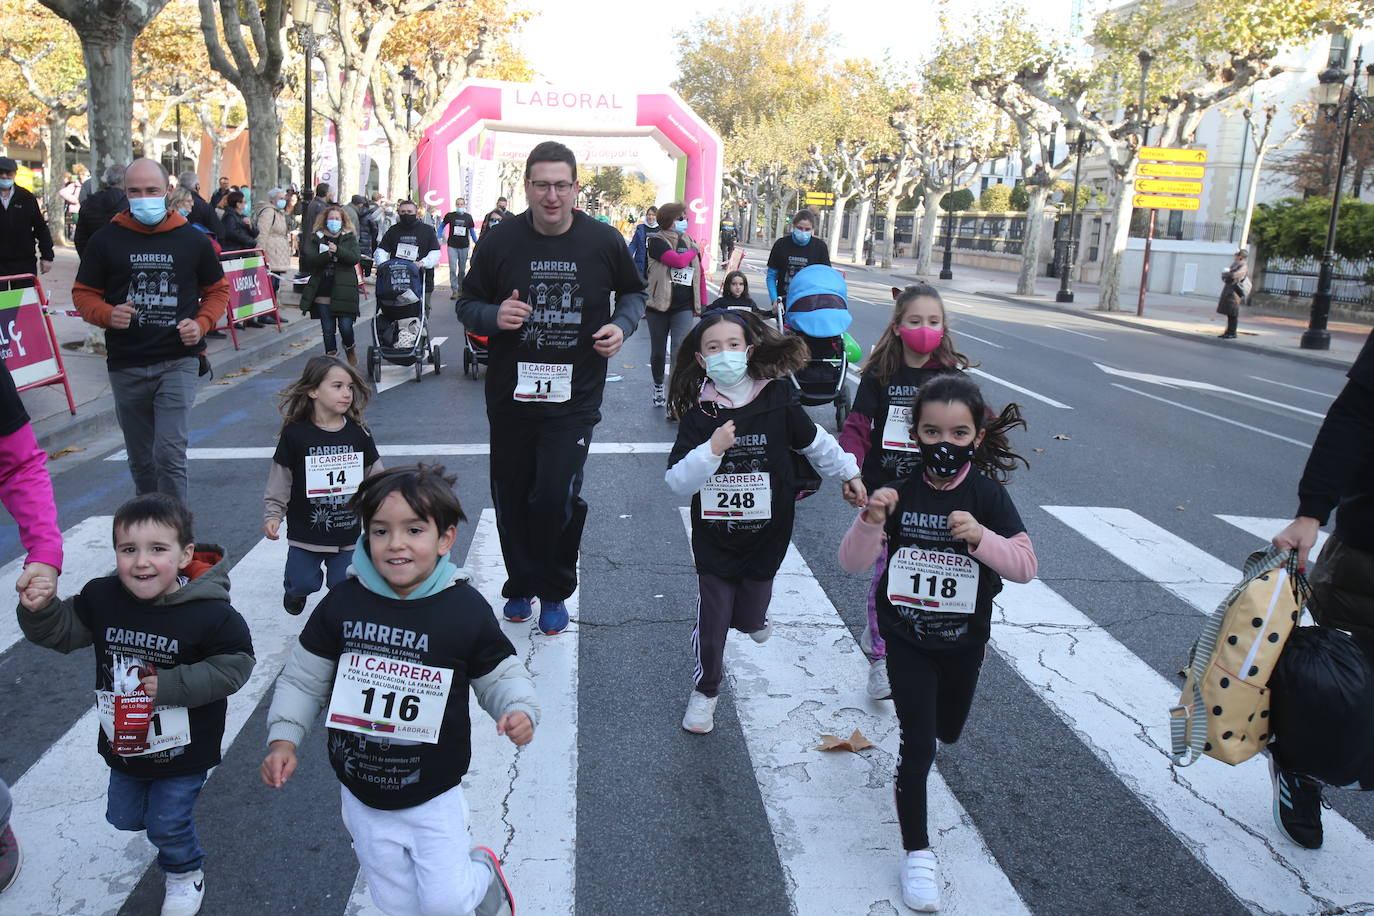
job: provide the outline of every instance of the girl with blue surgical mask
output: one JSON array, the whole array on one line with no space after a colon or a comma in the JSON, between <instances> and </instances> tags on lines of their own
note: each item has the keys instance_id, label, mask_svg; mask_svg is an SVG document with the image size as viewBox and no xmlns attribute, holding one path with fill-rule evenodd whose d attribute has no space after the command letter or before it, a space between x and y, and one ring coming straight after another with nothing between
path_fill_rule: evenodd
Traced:
<instances>
[{"instance_id":1,"label":"girl with blue surgical mask","mask_svg":"<svg viewBox=\"0 0 1374 916\"><path fill-rule=\"evenodd\" d=\"M697 623L692 639L696 657L694 685L681 726L694 734L710 733L723 674L723 654L727 634L733 627L762 644L771 634L768 612L774 578L791 542L797 493L801 486L795 453L804 456L819 475L841 479L846 500L857 507L867 503L857 461L806 414L787 375L805 365L810 352L800 337L779 335L751 313L712 309L684 339L673 365L668 403L680 420L665 479L675 495L691 498L692 545L699 584Z\"/></svg>"},{"instance_id":2,"label":"girl with blue surgical mask","mask_svg":"<svg viewBox=\"0 0 1374 916\"><path fill-rule=\"evenodd\" d=\"M831 265L828 247L824 241L814 236L815 218L810 210L800 210L792 218L790 232L777 240L771 249L767 263L766 281L770 302L785 300L790 279L800 270L812 264Z\"/></svg>"}]
</instances>

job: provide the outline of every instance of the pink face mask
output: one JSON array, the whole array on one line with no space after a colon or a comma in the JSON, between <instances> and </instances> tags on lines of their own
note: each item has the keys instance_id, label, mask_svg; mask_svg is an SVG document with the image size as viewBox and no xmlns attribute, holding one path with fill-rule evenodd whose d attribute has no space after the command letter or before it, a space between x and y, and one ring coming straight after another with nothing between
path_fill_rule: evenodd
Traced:
<instances>
[{"instance_id":1,"label":"pink face mask","mask_svg":"<svg viewBox=\"0 0 1374 916\"><path fill-rule=\"evenodd\" d=\"M926 354L933 352L941 343L943 336L943 328L926 326L917 328L899 328L898 332L905 347L915 353Z\"/></svg>"}]
</instances>

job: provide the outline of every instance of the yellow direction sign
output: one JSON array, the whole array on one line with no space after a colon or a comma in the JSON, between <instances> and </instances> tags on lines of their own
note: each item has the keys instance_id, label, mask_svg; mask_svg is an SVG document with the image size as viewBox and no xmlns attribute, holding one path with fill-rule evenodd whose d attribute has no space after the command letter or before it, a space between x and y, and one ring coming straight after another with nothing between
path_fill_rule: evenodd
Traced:
<instances>
[{"instance_id":1,"label":"yellow direction sign","mask_svg":"<svg viewBox=\"0 0 1374 916\"><path fill-rule=\"evenodd\" d=\"M1168 162L1181 162L1199 164L1207 162L1207 151L1203 149L1197 149L1150 147L1140 147L1138 155L1141 160L1158 160Z\"/></svg>"},{"instance_id":2,"label":"yellow direction sign","mask_svg":"<svg viewBox=\"0 0 1374 916\"><path fill-rule=\"evenodd\" d=\"M1202 181L1169 180L1151 179L1146 178L1136 180L1136 189L1141 192L1169 194L1181 194L1200 195L1202 191Z\"/></svg>"},{"instance_id":3,"label":"yellow direction sign","mask_svg":"<svg viewBox=\"0 0 1374 916\"><path fill-rule=\"evenodd\" d=\"M1190 179L1203 179L1205 172L1203 165L1170 164L1146 162L1141 162L1138 166L1138 174L1145 177Z\"/></svg>"},{"instance_id":4,"label":"yellow direction sign","mask_svg":"<svg viewBox=\"0 0 1374 916\"><path fill-rule=\"evenodd\" d=\"M807 192L805 196L805 204L813 206L834 205L834 195L830 193L814 192Z\"/></svg>"},{"instance_id":5,"label":"yellow direction sign","mask_svg":"<svg viewBox=\"0 0 1374 916\"><path fill-rule=\"evenodd\" d=\"M1133 207L1140 208L1183 210L1196 211L1200 209L1200 198L1192 197L1164 196L1148 194L1134 194L1133 199Z\"/></svg>"}]
</instances>

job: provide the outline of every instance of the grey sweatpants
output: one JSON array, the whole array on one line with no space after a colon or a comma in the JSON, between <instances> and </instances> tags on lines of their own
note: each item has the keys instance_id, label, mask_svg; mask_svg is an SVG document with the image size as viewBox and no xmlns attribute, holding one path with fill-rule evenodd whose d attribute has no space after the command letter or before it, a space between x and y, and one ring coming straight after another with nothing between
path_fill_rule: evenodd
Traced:
<instances>
[{"instance_id":1,"label":"grey sweatpants","mask_svg":"<svg viewBox=\"0 0 1374 916\"><path fill-rule=\"evenodd\" d=\"M670 334L673 348L678 348L694 326L697 320L691 309L681 309L674 312L659 312L648 309L645 314L650 333L651 348L650 363L651 374L655 385L664 384L665 358L668 352Z\"/></svg>"},{"instance_id":2,"label":"grey sweatpants","mask_svg":"<svg viewBox=\"0 0 1374 916\"><path fill-rule=\"evenodd\" d=\"M187 505L187 448L190 411L195 399L199 365L196 357L185 357L132 368L110 369L109 373L117 420L123 432L128 463L138 495L156 491L175 496Z\"/></svg>"},{"instance_id":3,"label":"grey sweatpants","mask_svg":"<svg viewBox=\"0 0 1374 916\"><path fill-rule=\"evenodd\" d=\"M449 246L448 251L448 257L450 277L450 286L452 291L456 292L460 289L466 273L469 249Z\"/></svg>"},{"instance_id":4,"label":"grey sweatpants","mask_svg":"<svg viewBox=\"0 0 1374 916\"><path fill-rule=\"evenodd\" d=\"M745 579L733 582L705 573L698 573L699 595L697 624L691 637L696 654L695 689L707 697L717 697L723 673L723 655L726 638L731 627L748 634L763 629L767 623L767 614L774 581Z\"/></svg>"}]
</instances>

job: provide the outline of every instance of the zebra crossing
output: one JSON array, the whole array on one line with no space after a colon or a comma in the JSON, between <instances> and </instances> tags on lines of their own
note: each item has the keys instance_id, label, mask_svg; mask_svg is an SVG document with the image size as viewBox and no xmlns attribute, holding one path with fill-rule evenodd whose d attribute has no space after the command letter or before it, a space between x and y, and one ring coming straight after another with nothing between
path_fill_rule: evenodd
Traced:
<instances>
[{"instance_id":1,"label":"zebra crossing","mask_svg":"<svg viewBox=\"0 0 1374 916\"><path fill-rule=\"evenodd\" d=\"M1163 675L1053 587L1039 580L1023 585L1008 583L996 603L990 646L1025 684L1027 701L1041 701L1091 753L1246 909L1256 913L1354 912L1370 905L1374 843L1364 829L1334 811L1325 812L1326 848L1314 853L1284 841L1270 820L1271 794L1262 758L1232 769L1209 760L1180 771L1169 766L1167 710L1178 698L1179 682ZM789 910L797 915L904 912L896 879L901 850L890 786L900 737L891 704L870 702L862 692L867 663L850 628L798 547L792 544L774 585L773 638L761 646L735 635L727 643L726 672L771 835L783 874ZM575 624L556 639L541 638L527 625L502 625L534 678L544 714L534 742L517 750L472 700L473 762L465 783L473 842L491 846L503 860L522 913L567 914L576 910L577 804L578 747L577 595L569 603ZM88 710L14 783L14 827L26 849L27 867L0 900L4 914L108 914L118 912L155 858L143 836L117 832L104 822L105 766L93 750L94 712ZM1087 550L1097 550L1162 589L1161 601L1208 614L1239 576L1238 570L1194 543L1126 508L1049 505L1041 508ZM280 574L287 554L285 540L258 542L231 570L233 600L251 626L259 661L250 681L230 701L223 746L264 740L243 726L270 690L305 619L280 611ZM931 772L931 826L940 846L945 914L1028 914L1015 864L996 859L970 813L936 772ZM91 516L64 532L68 557L62 593L110 570L109 516ZM499 609L504 575L493 510L479 517L465 563L475 586ZM319 902L315 913L378 915L360 875L343 898ZM820 733L847 736L857 728L876 746L860 754L816 752ZM1217 520L1253 536L1256 549L1285 519L1218 514ZM11 614L0 618L0 655L22 638ZM0 567L0 588L12 588L20 562ZM1056 563L1041 553L1042 573Z\"/></svg>"}]
</instances>

